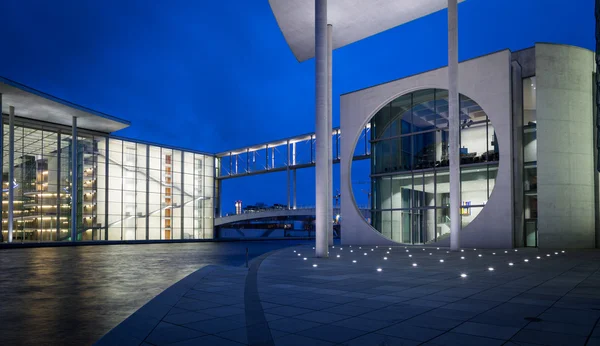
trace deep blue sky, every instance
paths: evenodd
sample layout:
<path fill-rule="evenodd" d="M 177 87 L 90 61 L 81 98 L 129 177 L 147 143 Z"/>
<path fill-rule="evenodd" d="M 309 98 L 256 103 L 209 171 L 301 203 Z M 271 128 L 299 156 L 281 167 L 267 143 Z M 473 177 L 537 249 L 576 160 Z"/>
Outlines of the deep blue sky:
<path fill-rule="evenodd" d="M 266 0 L 195 1 L 191 0 L 106 0 L 102 1 L 66 0 L 0 0 L 2 23 L 0 30 L 0 75 L 75 103 L 132 121 L 131 127 L 116 134 L 123 136 L 210 152 L 215 152 L 314 131 L 314 60 L 299 64 L 287 46 Z M 459 51 L 461 60 L 506 48 L 517 50 L 541 42 L 563 43 L 594 49 L 594 0 L 468 0 L 459 6 Z M 446 12 L 440 12 L 338 50 L 334 54 L 334 127 L 339 125 L 339 94 L 445 65 L 447 61 Z M 267 203 L 286 203 L 285 174 L 273 174 L 224 182 L 223 202 L 225 210 L 233 210 L 233 200 L 241 199 L 247 205 L 261 201 Z M 314 169 L 298 172 L 299 186 L 298 204 L 314 205 Z M 356 192 L 360 203 L 366 203 L 365 193 Z"/>

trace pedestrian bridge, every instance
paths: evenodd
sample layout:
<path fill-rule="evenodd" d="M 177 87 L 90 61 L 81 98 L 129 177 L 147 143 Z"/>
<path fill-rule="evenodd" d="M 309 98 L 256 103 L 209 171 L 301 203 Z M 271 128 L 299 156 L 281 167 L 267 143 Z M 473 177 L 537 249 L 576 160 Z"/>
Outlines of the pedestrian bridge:
<path fill-rule="evenodd" d="M 288 217 L 315 216 L 316 209 L 313 207 L 305 207 L 307 208 L 285 209 L 266 209 L 261 211 L 247 212 L 235 215 L 229 215 L 215 218 L 214 223 L 216 227 L 239 222 L 243 222 L 262 219 L 284 217 Z M 340 208 L 333 208 L 334 217 L 340 213 Z M 366 209 L 361 209 L 363 215 L 367 216 L 370 212 Z"/>

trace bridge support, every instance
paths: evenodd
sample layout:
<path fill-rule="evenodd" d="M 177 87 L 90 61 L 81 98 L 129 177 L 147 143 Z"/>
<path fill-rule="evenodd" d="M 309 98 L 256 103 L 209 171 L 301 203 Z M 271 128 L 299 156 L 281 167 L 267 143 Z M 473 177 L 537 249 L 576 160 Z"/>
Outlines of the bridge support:
<path fill-rule="evenodd" d="M 315 111 L 316 131 L 316 167 L 315 171 L 316 219 L 315 226 L 316 250 L 315 255 L 318 257 L 328 257 L 328 210 L 329 182 L 328 176 L 329 172 L 328 167 L 332 162 L 327 162 L 329 158 L 327 151 L 328 147 L 327 142 L 331 140 L 331 128 L 327 129 L 328 123 L 328 75 L 327 68 L 328 64 L 327 53 L 327 0 L 315 0 L 315 7 L 315 97 L 316 113 Z"/>

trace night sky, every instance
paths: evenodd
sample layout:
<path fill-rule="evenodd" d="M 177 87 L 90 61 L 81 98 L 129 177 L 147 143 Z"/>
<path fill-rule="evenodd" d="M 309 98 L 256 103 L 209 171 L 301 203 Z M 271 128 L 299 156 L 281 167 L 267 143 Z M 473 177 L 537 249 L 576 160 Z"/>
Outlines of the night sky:
<path fill-rule="evenodd" d="M 266 0 L 231 0 L 227 1 L 191 0 L 106 0 L 102 1 L 64 0 L 2 0 L 0 4 L 2 23 L 0 27 L 0 75 L 72 102 L 131 121 L 130 128 L 117 132 L 121 136 L 209 152 L 217 152 L 314 131 L 314 60 L 299 64 L 287 46 Z M 527 48 L 537 42 L 563 43 L 594 49 L 594 0 L 469 0 L 459 6 L 459 51 L 461 60 L 508 48 L 512 50 Z M 446 11 L 443 11 L 335 51 L 333 73 L 333 125 L 339 127 L 339 95 L 351 91 L 446 65 L 447 61 Z M 246 204 L 263 203 L 286 203 L 285 172 L 225 181 L 223 187 L 223 209 L 232 212 L 234 201 L 240 199 Z M 314 169 L 298 171 L 298 205 L 314 205 Z M 366 193 L 356 191 L 358 202 L 366 205 Z M 335 186 L 339 172 L 336 166 L 334 170 Z"/>

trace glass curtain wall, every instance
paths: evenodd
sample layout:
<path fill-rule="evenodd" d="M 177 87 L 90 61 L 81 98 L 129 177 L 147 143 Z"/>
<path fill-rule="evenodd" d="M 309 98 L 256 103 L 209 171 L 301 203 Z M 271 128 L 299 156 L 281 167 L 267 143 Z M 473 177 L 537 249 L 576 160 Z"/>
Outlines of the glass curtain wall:
<path fill-rule="evenodd" d="M 448 116 L 448 91 L 438 89 L 428 89 L 401 96 L 383 107 L 371 120 L 371 176 L 373 189 L 372 198 L 372 225 L 385 236 L 397 242 L 416 244 L 432 242 L 448 236 L 450 231 L 449 203 Z M 468 97 L 460 95 L 461 141 L 461 187 L 462 203 L 461 214 L 463 227 L 469 224 L 484 207 L 493 189 L 499 160 L 498 145 L 493 127 L 483 109 Z"/>
<path fill-rule="evenodd" d="M 523 79 L 523 144 L 524 180 L 523 184 L 524 198 L 524 245 L 530 247 L 537 247 L 537 180 L 537 122 L 536 77 L 532 77 Z"/>
<path fill-rule="evenodd" d="M 160 240 L 183 239 L 211 239 L 213 235 L 214 157 L 200 154 L 123 140 L 79 131 L 77 142 L 77 162 L 78 168 L 77 187 L 72 189 L 72 139 L 70 129 L 43 125 L 29 121 L 15 120 L 14 181 L 9 183 L 9 125 L 6 117 L 3 128 L 4 144 L 2 149 L 3 161 L 2 190 L 2 241 L 8 241 L 8 202 L 9 188 L 14 190 L 13 242 L 71 241 L 71 193 L 77 193 L 77 240 L 89 241 L 100 240 Z"/>

